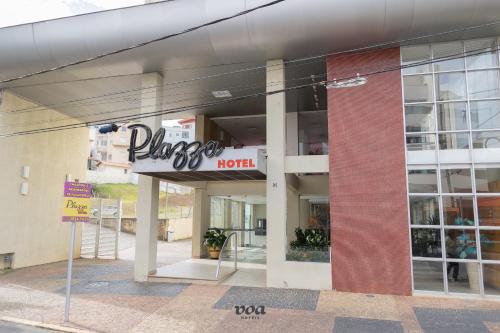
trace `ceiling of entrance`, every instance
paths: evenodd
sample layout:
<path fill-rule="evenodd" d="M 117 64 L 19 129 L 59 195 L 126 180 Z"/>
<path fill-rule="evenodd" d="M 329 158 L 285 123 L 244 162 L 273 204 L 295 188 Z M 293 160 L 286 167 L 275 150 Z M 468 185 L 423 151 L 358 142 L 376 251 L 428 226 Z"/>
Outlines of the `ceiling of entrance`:
<path fill-rule="evenodd" d="M 158 110 L 187 107 L 181 114 L 170 114 L 169 118 L 178 118 L 203 113 L 213 116 L 260 114 L 265 113 L 265 100 L 263 96 L 248 98 L 242 101 L 209 107 L 203 104 L 224 100 L 214 98 L 212 91 L 229 90 L 234 98 L 265 92 L 265 71 L 262 67 L 267 59 L 283 59 L 288 60 L 319 55 L 453 30 L 464 25 L 475 26 L 494 21 L 500 17 L 500 2 L 493 0 L 472 1 L 466 0 L 392 0 L 384 1 L 362 0 L 339 1 L 323 0 L 288 0 L 278 5 L 183 35 L 136 49 L 57 71 L 0 85 L 22 96 L 86 122 L 138 113 L 141 98 Z M 265 3 L 261 0 L 185 0 L 162 2 L 0 29 L 0 80 L 69 63 L 184 30 Z M 288 87 L 312 82 L 310 75 L 325 75 L 324 58 L 289 63 L 286 78 Z M 141 93 L 141 73 L 160 72 L 164 79 L 163 92 L 165 103 L 155 107 L 151 95 Z M 314 110 L 318 108 L 311 100 L 311 92 L 306 88 L 287 95 L 287 111 Z M 440 39 L 459 39 L 479 36 L 500 35 L 500 25 L 491 25 L 472 31 L 441 35 Z"/>

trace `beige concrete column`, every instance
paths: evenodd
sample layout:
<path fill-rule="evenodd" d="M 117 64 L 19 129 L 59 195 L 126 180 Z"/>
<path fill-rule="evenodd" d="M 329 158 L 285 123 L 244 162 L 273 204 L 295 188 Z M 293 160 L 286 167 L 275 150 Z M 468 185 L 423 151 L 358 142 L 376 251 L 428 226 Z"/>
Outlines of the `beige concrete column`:
<path fill-rule="evenodd" d="M 286 114 L 285 93 L 276 93 L 266 97 L 266 110 L 267 118 L 266 122 L 267 160 L 267 183 L 266 188 L 267 206 L 267 287 L 284 287 L 282 272 L 280 268 L 285 260 L 287 204 L 286 196 L 287 194 L 287 188 L 285 176 Z M 283 60 L 273 60 L 267 62 L 267 72 L 266 76 L 267 92 L 271 92 L 285 88 L 285 73 Z"/>
<path fill-rule="evenodd" d="M 198 258 L 202 257 L 206 255 L 206 249 L 203 245 L 204 238 L 203 237 L 205 233 L 208 229 L 210 221 L 209 210 L 209 199 L 206 188 L 195 188 L 194 191 L 193 214 L 193 222 L 192 245 L 192 258 Z"/>
<path fill-rule="evenodd" d="M 156 271 L 157 245 L 158 226 L 159 188 L 159 179 L 153 177 L 140 175 L 138 179 L 138 197 L 136 213 L 137 217 L 136 228 L 136 240 L 134 270 L 134 279 L 137 281 L 147 281 L 148 275 Z M 142 87 L 147 89 L 142 91 L 141 113 L 153 112 L 160 109 L 162 100 L 162 77 L 157 73 L 150 73 L 142 75 Z M 152 117 L 142 119 L 142 123 L 146 124 L 154 131 L 161 126 L 161 117 Z M 156 101 L 155 105 L 151 102 Z"/>

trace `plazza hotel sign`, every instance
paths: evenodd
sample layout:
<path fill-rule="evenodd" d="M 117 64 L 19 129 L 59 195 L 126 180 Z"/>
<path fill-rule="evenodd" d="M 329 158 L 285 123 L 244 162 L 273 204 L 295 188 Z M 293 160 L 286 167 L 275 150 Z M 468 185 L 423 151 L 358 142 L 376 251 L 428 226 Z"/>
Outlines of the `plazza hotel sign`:
<path fill-rule="evenodd" d="M 203 143 L 198 141 L 190 142 L 181 141 L 176 143 L 170 143 L 165 140 L 165 128 L 160 128 L 153 134 L 152 129 L 143 124 L 136 124 L 128 126 L 132 131 L 129 149 L 129 160 L 132 164 L 132 171 L 137 173 L 174 181 L 200 181 L 257 180 L 265 179 L 266 169 L 265 150 L 253 147 L 237 149 L 222 147 L 218 141 L 210 141 Z"/>

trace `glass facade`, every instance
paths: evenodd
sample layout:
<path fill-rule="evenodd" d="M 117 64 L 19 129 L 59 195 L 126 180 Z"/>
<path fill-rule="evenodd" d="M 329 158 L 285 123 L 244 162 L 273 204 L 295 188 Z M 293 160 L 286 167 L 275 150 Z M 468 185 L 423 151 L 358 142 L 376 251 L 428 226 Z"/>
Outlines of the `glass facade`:
<path fill-rule="evenodd" d="M 406 149 L 408 166 L 409 221 L 411 243 L 413 276 L 413 287 L 415 291 L 485 295 L 500 295 L 500 78 L 499 39 L 482 39 L 469 41 L 402 47 L 402 53 Z M 472 51 L 476 51 L 474 56 L 465 56 Z M 404 67 L 413 63 L 419 63 L 418 66 Z"/>

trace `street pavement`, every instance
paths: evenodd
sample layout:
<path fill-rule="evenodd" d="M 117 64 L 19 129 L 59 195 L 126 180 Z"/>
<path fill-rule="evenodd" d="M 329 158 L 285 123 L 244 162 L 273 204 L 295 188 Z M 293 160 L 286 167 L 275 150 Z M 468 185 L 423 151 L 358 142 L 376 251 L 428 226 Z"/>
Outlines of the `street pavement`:
<path fill-rule="evenodd" d="M 97 260 L 81 259 L 74 262 L 70 324 L 63 323 L 66 261 L 15 270 L 0 275 L 0 318 L 8 317 L 58 325 L 64 325 L 97 332 L 214 332 L 262 333 L 271 332 L 326 332 L 345 333 L 408 332 L 445 333 L 500 332 L 500 301 L 495 300 L 414 296 L 410 297 L 290 289 L 258 288 L 218 285 L 208 285 L 177 283 L 141 283 L 133 281 L 133 260 Z M 40 332 L 13 325 L 13 329 L 19 328 L 23 332 Z M 186 244 L 175 245 L 181 250 Z"/>
<path fill-rule="evenodd" d="M 0 333 L 47 333 L 56 332 L 56 331 L 39 328 L 31 326 L 29 326 L 18 324 L 2 321 L 0 321 Z"/>

